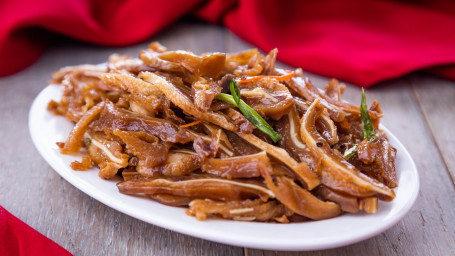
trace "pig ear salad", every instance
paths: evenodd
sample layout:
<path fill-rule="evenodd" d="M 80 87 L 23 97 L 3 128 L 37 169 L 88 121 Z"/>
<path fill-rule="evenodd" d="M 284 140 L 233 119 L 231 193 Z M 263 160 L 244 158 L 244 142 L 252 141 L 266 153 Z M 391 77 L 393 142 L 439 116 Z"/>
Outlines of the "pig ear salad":
<path fill-rule="evenodd" d="M 199 55 L 186 51 L 170 51 L 158 43 L 152 43 L 135 58 L 113 54 L 105 65 L 84 65 L 62 68 L 53 74 L 52 83 L 63 86 L 63 96 L 59 102 L 51 101 L 48 105 L 49 111 L 64 117 L 76 124 L 65 142 L 57 143 L 62 154 L 75 154 L 83 151 L 86 156 L 70 165 L 75 170 L 86 170 L 95 166 L 99 168 L 99 176 L 106 180 L 120 175 L 124 180 L 116 185 L 121 193 L 146 197 L 170 206 L 187 207 L 187 213 L 201 220 L 214 217 L 243 221 L 288 222 L 333 218 L 346 212 L 353 213 L 361 211 L 372 213 L 377 212 L 378 200 L 392 201 L 395 195 L 392 189 L 398 185 L 395 169 L 396 149 L 390 145 L 386 136 L 378 127 L 382 113 L 379 103 L 374 101 L 368 110 L 364 92 L 360 107 L 346 103 L 341 98 L 345 86 L 332 79 L 322 91 L 316 88 L 300 69 L 292 71 L 275 68 L 277 49 L 264 56 L 254 49 L 238 53 L 207 53 Z"/>

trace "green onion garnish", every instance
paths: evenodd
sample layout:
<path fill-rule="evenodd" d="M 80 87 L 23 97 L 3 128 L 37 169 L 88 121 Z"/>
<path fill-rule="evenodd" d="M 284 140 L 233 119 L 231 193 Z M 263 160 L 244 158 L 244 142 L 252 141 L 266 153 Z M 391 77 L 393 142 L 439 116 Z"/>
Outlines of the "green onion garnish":
<path fill-rule="evenodd" d="M 354 155 L 357 154 L 357 148 L 358 144 L 355 144 L 354 146 L 350 148 L 345 151 L 343 157 L 347 160 Z"/>
<path fill-rule="evenodd" d="M 225 101 L 239 108 L 242 113 L 245 117 L 248 120 L 257 128 L 261 131 L 268 135 L 273 141 L 275 143 L 283 137 L 275 131 L 256 111 L 243 101 L 240 97 L 240 91 L 236 82 L 233 78 L 230 83 L 230 89 L 231 95 L 225 94 L 226 93 L 221 93 L 217 95 L 216 99 Z"/>
<path fill-rule="evenodd" d="M 237 105 L 234 99 L 231 95 L 223 93 L 218 94 L 215 98 L 215 99 L 225 101 L 235 106 L 237 106 Z"/>
<path fill-rule="evenodd" d="M 366 139 L 371 140 L 374 136 L 374 128 L 372 123 L 371 118 L 368 112 L 368 109 L 366 101 L 366 98 L 363 87 L 362 90 L 362 96 L 361 100 L 360 111 L 362 123 L 362 132 L 364 139 Z"/>
<path fill-rule="evenodd" d="M 368 111 L 368 107 L 366 101 L 366 96 L 364 92 L 364 89 L 362 87 L 362 94 L 360 108 L 360 112 L 362 124 L 362 132 L 363 138 L 369 140 L 367 141 L 372 142 L 376 140 L 376 138 L 374 135 L 374 129 L 371 118 Z M 357 148 L 358 144 L 355 144 L 354 146 L 349 149 L 346 150 L 344 154 L 344 158 L 347 160 L 354 155 L 358 153 Z"/>

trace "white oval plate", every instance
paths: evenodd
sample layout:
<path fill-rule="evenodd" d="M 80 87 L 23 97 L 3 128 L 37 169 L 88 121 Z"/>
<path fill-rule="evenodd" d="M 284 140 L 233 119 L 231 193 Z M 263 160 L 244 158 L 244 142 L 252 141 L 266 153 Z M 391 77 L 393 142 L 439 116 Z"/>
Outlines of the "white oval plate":
<path fill-rule="evenodd" d="M 419 189 L 419 177 L 414 163 L 409 153 L 393 134 L 383 127 L 389 137 L 391 144 L 395 146 L 398 151 L 396 162 L 399 186 L 396 190 L 396 198 L 391 202 L 380 202 L 378 212 L 374 214 L 345 214 L 339 217 L 327 220 L 288 224 L 243 222 L 223 220 L 215 220 L 199 221 L 192 217 L 186 215 L 183 208 L 166 206 L 148 199 L 120 194 L 116 186 L 116 181 L 107 181 L 99 178 L 97 169 L 85 171 L 73 171 L 69 166 L 72 161 L 76 160 L 80 161 L 81 156 L 61 155 L 55 143 L 65 141 L 73 125 L 63 117 L 54 115 L 47 111 L 46 106 L 51 99 L 59 100 L 62 93 L 61 86 L 50 85 L 39 94 L 32 104 L 29 117 L 29 127 L 32 139 L 39 152 L 55 171 L 73 185 L 95 199 L 121 212 L 141 220 L 161 227 L 192 236 L 217 242 L 238 246 L 262 249 L 279 250 L 315 250 L 333 248 L 355 243 L 370 238 L 383 232 L 401 220 L 411 208 L 417 197 Z"/>

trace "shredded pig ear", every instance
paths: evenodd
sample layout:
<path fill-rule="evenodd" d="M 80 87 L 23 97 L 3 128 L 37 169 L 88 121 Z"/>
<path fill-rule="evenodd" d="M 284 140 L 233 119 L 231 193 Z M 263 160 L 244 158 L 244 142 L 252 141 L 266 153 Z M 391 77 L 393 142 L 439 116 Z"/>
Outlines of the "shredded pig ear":
<path fill-rule="evenodd" d="M 293 180 L 286 177 L 279 176 L 275 178 L 275 183 L 272 179 L 269 166 L 262 164 L 260 166 L 260 170 L 266 182 L 267 186 L 275 195 L 278 200 L 283 204 L 294 212 L 303 216 L 316 220 L 331 218 L 340 215 L 342 212 L 340 207 L 335 203 L 322 201 L 306 190 L 298 186 Z"/>
<path fill-rule="evenodd" d="M 337 144 L 339 140 L 336 126 L 334 122 L 330 117 L 328 114 L 327 110 L 325 109 L 321 114 L 319 118 L 316 121 L 316 127 L 319 131 L 321 135 L 331 146 Z"/>
<path fill-rule="evenodd" d="M 72 66 L 64 67 L 60 69 L 52 74 L 52 80 L 49 81 L 50 84 L 60 84 L 67 74 L 72 74 L 76 75 L 80 78 L 78 79 L 91 78 L 95 78 L 104 73 L 107 71 L 105 67 L 99 65 L 95 65 L 83 64 L 85 65 Z"/>
<path fill-rule="evenodd" d="M 334 202 L 340 205 L 341 209 L 346 212 L 353 213 L 357 213 L 360 209 L 359 199 L 356 197 L 340 193 L 337 192 L 323 185 L 319 185 L 315 190 L 316 195 L 320 197 L 325 200 Z"/>
<path fill-rule="evenodd" d="M 168 51 L 159 53 L 151 50 L 140 51 L 140 58 L 149 66 L 163 71 L 176 72 L 188 72 L 193 74 L 196 76 L 203 76 L 211 78 L 216 78 L 220 73 L 224 67 L 226 56 L 224 53 L 213 53 L 202 56 L 198 56 L 186 51 Z"/>
<path fill-rule="evenodd" d="M 101 133 L 100 134 L 89 131 L 86 134 L 86 139 L 90 142 L 86 144 L 87 149 L 87 153 L 92 161 L 100 168 L 98 175 L 104 179 L 110 179 L 114 177 L 121 169 L 127 167 L 129 163 L 129 155 L 125 153 L 123 148 L 120 142 L 113 139 L 112 135 L 108 135 Z"/>
<path fill-rule="evenodd" d="M 272 221 L 280 217 L 292 215 L 292 212 L 288 210 L 285 206 L 275 201 L 271 201 L 265 202 L 259 199 L 251 200 L 249 199 L 241 201 L 228 201 L 230 202 L 215 201 L 207 199 L 195 199 L 189 203 L 189 209 L 186 211 L 188 215 L 194 216 L 199 220 L 204 220 L 208 217 L 215 216 L 220 216 L 225 219 L 229 219 L 241 221 Z"/>
<path fill-rule="evenodd" d="M 269 117 L 275 120 L 279 120 L 282 116 L 287 114 L 293 106 L 293 98 L 287 87 L 279 81 L 280 78 L 266 76 L 253 80 L 239 80 L 240 94 L 244 98 L 246 103 L 250 106 L 262 116 Z"/>
<path fill-rule="evenodd" d="M 106 83 L 128 92 L 138 94 L 145 96 L 150 96 L 152 95 L 157 97 L 162 96 L 161 91 L 155 87 L 151 86 L 146 82 L 130 74 L 122 73 L 104 73 L 99 76 L 99 78 Z"/>
<path fill-rule="evenodd" d="M 91 123 L 91 129 L 100 132 L 118 130 L 137 132 L 142 131 L 155 136 L 166 142 L 179 143 L 187 143 L 193 140 L 194 138 L 192 134 L 186 130 L 181 128 L 172 122 L 168 120 L 158 118 L 154 118 L 146 116 L 141 116 L 129 111 L 117 107 L 112 103 L 107 103 L 105 107 L 101 113 L 99 118 Z"/>
<path fill-rule="evenodd" d="M 225 116 L 219 113 L 215 112 L 200 112 L 194 104 L 191 99 L 187 97 L 177 88 L 171 83 L 162 77 L 150 72 L 143 72 L 138 76 L 151 84 L 149 86 L 158 88 L 171 102 L 181 109 L 187 113 L 192 115 L 197 118 L 217 125 L 227 130 L 236 131 L 237 129 Z"/>
<path fill-rule="evenodd" d="M 183 196 L 193 198 L 206 198 L 224 201 L 231 201 L 242 200 L 250 198 L 260 198 L 265 201 L 270 198 L 274 198 L 275 194 L 260 183 L 251 181 L 247 182 L 239 180 L 232 180 L 224 179 L 207 175 L 192 175 L 172 178 L 166 177 L 143 179 L 137 179 L 125 181 L 118 184 L 117 185 L 121 193 L 136 195 L 144 195 L 167 194 L 178 196 Z"/>
<path fill-rule="evenodd" d="M 311 153 L 316 158 L 321 159 L 322 168 L 319 174 L 322 183 L 330 188 L 352 195 L 359 197 L 369 197 L 380 194 L 387 200 L 391 200 L 395 197 L 395 193 L 385 185 L 365 175 L 358 170 L 351 164 L 344 160 L 342 156 L 331 149 L 327 142 L 317 131 L 315 123 L 325 109 L 321 104 L 317 98 L 304 115 L 301 121 L 300 133 L 303 141 L 308 145 Z"/>
<path fill-rule="evenodd" d="M 293 171 L 296 175 L 305 185 L 308 190 L 311 190 L 321 183 L 320 182 L 315 173 L 310 170 L 308 166 L 304 163 L 299 163 L 295 160 L 283 149 L 272 145 L 265 142 L 252 134 L 240 134 L 242 138 L 258 148 L 267 152 L 270 156 L 275 158 L 279 161 L 281 161 Z"/>
<path fill-rule="evenodd" d="M 117 129 L 113 131 L 113 134 L 121 139 L 125 144 L 125 148 L 129 150 L 132 154 L 138 158 L 138 162 L 136 166 L 137 171 L 141 174 L 145 176 L 149 176 L 149 172 L 154 168 L 165 163 L 168 156 L 168 145 L 154 136 L 143 132 L 139 132 L 123 131 Z"/>
<path fill-rule="evenodd" d="M 259 165 L 262 163 L 268 163 L 269 160 L 265 151 L 261 151 L 260 153 L 243 156 L 238 156 L 227 158 L 206 158 L 203 162 L 202 171 L 221 177 L 228 178 L 247 178 L 260 177 Z"/>
<path fill-rule="evenodd" d="M 88 127 L 94 120 L 98 118 L 105 105 L 105 102 L 100 102 L 95 106 L 90 109 L 77 123 L 70 133 L 64 145 L 61 149 L 61 153 L 65 154 L 69 154 L 78 152 L 83 145 L 83 137 L 85 133 L 88 129 Z"/>
<path fill-rule="evenodd" d="M 283 223 L 333 218 L 345 212 L 354 213 L 360 212 L 373 213 L 378 210 L 378 200 L 390 201 L 396 196 L 391 188 L 398 186 L 395 164 L 396 150 L 378 127 L 382 112 L 376 100 L 368 110 L 364 99 L 362 109 L 343 101 L 341 97 L 346 87 L 333 78 L 322 91 L 316 88 L 300 69 L 284 70 L 275 67 L 278 49 L 273 49 L 265 57 L 256 48 L 237 53 L 206 53 L 198 55 L 190 51 L 170 50 L 154 41 L 136 57 L 112 54 L 105 65 L 82 65 L 62 68 L 53 74 L 52 83 L 61 84 L 63 92 L 61 100 L 48 102 L 48 110 L 76 124 L 65 142 L 56 143 L 63 154 L 86 154 L 81 162 L 75 161 L 70 165 L 72 169 L 90 171 L 92 165 L 100 169 L 98 174 L 102 179 L 124 178 L 116 187 L 123 194 L 142 196 L 166 205 L 187 207 L 187 214 L 201 220 L 219 218 L 240 221 L 276 222 Z M 368 136 L 376 138 L 364 140 L 362 130 L 369 130 Z M 343 154 L 352 156 L 344 161 Z"/>

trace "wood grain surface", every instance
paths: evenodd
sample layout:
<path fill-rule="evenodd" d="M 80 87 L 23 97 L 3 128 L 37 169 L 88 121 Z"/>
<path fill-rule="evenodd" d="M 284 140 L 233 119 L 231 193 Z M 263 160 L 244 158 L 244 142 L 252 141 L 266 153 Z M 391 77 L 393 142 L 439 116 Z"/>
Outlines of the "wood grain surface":
<path fill-rule="evenodd" d="M 147 43 L 125 48 L 108 48 L 71 41 L 63 40 L 47 50 L 39 61 L 27 69 L 15 75 L 0 79 L 0 146 L 3 150 L 0 155 L 0 205 L 37 230 L 76 255 L 455 255 L 455 151 L 454 127 L 455 123 L 455 83 L 421 74 L 417 74 L 389 81 L 367 90 L 368 100 L 378 99 L 381 103 L 385 116 L 382 122 L 394 133 L 410 152 L 415 161 L 420 175 L 421 189 L 416 204 L 403 220 L 387 231 L 371 239 L 348 246 L 329 250 L 310 252 L 281 252 L 258 250 L 225 245 L 187 236 L 145 223 L 109 208 L 81 192 L 63 179 L 44 161 L 32 144 L 28 129 L 28 112 L 34 98 L 47 85 L 51 72 L 62 66 L 86 63 L 100 63 L 105 61 L 110 54 L 115 52 L 136 56 L 139 49 L 145 48 Z M 158 40 L 171 49 L 190 49 L 197 53 L 208 51 L 238 51 L 252 47 L 223 28 L 194 22 L 186 23 L 180 22 L 150 40 Z M 360 89 L 348 84 L 344 98 L 352 102 L 360 102 Z M 326 84 L 329 79 L 311 74 L 307 74 L 319 88 Z"/>

